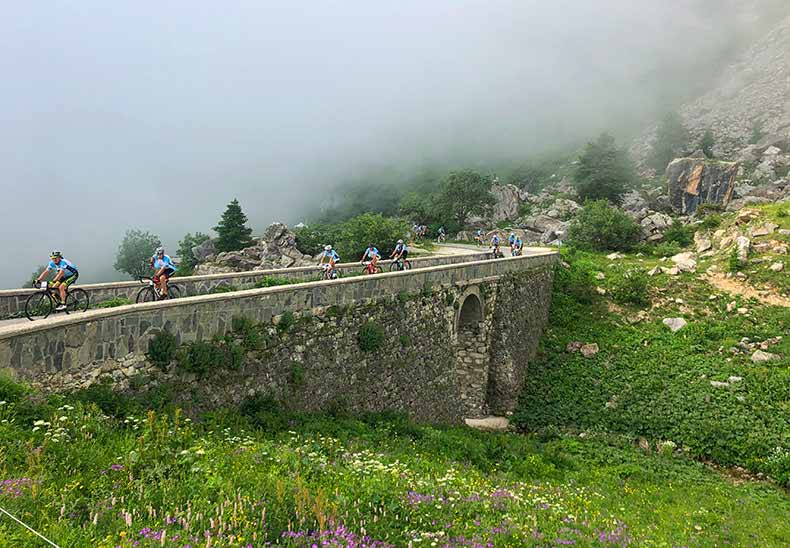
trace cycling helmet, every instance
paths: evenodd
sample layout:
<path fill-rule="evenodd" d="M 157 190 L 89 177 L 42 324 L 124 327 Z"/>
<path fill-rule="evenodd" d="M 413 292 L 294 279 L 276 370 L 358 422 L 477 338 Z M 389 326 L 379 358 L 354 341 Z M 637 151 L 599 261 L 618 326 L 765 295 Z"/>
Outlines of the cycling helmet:
<path fill-rule="evenodd" d="M 332 246 L 327 244 L 327 245 L 324 246 L 324 250 L 326 251 L 330 251 L 332 250 Z"/>
<path fill-rule="evenodd" d="M 53 258 L 62 258 L 62 254 L 61 251 L 55 250 L 51 252 L 50 257 Z"/>
<path fill-rule="evenodd" d="M 156 250 L 156 254 L 164 254 L 164 248 L 162 247 L 158 247 Z"/>
<path fill-rule="evenodd" d="M 402 239 L 400 239 L 396 242 L 399 244 L 403 244 L 404 243 Z"/>
<path fill-rule="evenodd" d="M 373 248 L 374 246 L 374 244 L 373 243 L 369 243 L 368 247 Z"/>

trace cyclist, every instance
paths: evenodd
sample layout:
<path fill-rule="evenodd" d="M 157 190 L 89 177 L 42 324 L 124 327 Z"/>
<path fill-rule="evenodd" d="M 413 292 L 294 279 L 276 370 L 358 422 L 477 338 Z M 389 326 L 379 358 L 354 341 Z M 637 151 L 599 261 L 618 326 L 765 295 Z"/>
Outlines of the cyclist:
<path fill-rule="evenodd" d="M 495 233 L 492 237 L 491 241 L 491 245 L 493 252 L 494 257 L 499 257 L 500 253 L 500 248 L 501 240 L 498 234 Z"/>
<path fill-rule="evenodd" d="M 511 252 L 512 253 L 514 245 L 516 240 L 516 236 L 514 232 L 511 232 L 509 236 L 508 241 Z"/>
<path fill-rule="evenodd" d="M 59 289 L 60 303 L 55 309 L 61 311 L 66 309 L 66 298 L 67 288 L 77 280 L 79 275 L 77 267 L 72 263 L 64 258 L 61 252 L 56 250 L 51 252 L 50 261 L 46 267 L 34 282 L 34 286 L 38 286 L 46 276 L 50 270 L 56 270 L 56 274 L 51 283 L 51 287 Z"/>
<path fill-rule="evenodd" d="M 523 242 L 521 238 L 517 237 L 511 249 L 511 252 L 512 256 L 521 256 L 523 247 Z"/>
<path fill-rule="evenodd" d="M 331 245 L 328 244 L 324 246 L 324 252 L 321 254 L 320 259 L 319 266 L 325 269 L 329 277 L 334 278 L 336 277 L 336 273 L 335 264 L 340 261 L 340 257 L 336 252 Z"/>
<path fill-rule="evenodd" d="M 363 255 L 361 261 L 364 265 L 366 260 L 370 260 L 367 266 L 366 272 L 372 274 L 376 273 L 378 262 L 381 257 L 379 251 L 372 242 L 366 249 Z"/>
<path fill-rule="evenodd" d="M 475 234 L 474 239 L 478 247 L 482 245 L 483 241 L 483 230 L 478 228 L 475 232 Z"/>
<path fill-rule="evenodd" d="M 153 255 L 150 259 L 150 265 L 155 271 L 153 278 L 154 283 L 159 287 L 161 301 L 168 298 L 168 292 L 167 281 L 174 275 L 177 269 L 169 256 L 166 255 L 163 247 L 158 247 Z"/>
<path fill-rule="evenodd" d="M 394 262 L 402 261 L 401 268 L 402 269 L 407 258 L 408 254 L 408 249 L 406 245 L 402 239 L 399 239 L 390 257 Z"/>

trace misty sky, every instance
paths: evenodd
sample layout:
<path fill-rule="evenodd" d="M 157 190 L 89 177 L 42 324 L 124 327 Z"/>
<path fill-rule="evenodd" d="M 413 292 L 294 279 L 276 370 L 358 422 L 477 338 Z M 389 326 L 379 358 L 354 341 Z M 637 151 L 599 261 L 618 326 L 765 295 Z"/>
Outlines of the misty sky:
<path fill-rule="evenodd" d="M 273 220 L 294 221 L 335 182 L 380 165 L 468 164 L 523 157 L 553 144 L 572 141 L 611 127 L 636 127 L 694 82 L 671 81 L 722 49 L 745 21 L 734 22 L 736 2 L 701 0 L 621 0 L 463 1 L 455 0 L 294 2 L 242 1 L 105 2 L 81 1 L 5 2 L 0 27 L 0 243 L 6 266 L 0 272 L 0 287 L 15 287 L 56 248 L 80 266 L 82 282 L 110 278 L 116 247 L 128 227 L 157 232 L 171 249 L 186 231 L 209 231 L 229 200 L 238 196 L 257 233 Z"/>

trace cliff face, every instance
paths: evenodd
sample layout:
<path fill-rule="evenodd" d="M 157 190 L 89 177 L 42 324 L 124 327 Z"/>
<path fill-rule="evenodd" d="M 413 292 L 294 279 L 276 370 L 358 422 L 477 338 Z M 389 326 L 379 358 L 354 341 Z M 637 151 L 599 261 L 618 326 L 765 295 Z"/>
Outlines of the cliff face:
<path fill-rule="evenodd" d="M 709 128 L 713 130 L 717 143 L 718 153 L 724 156 L 730 156 L 753 140 L 753 130 L 758 129 L 766 135 L 790 136 L 790 15 L 778 23 L 774 29 L 759 40 L 723 72 L 716 85 L 707 94 L 681 108 L 681 114 L 694 137 L 699 137 Z"/>

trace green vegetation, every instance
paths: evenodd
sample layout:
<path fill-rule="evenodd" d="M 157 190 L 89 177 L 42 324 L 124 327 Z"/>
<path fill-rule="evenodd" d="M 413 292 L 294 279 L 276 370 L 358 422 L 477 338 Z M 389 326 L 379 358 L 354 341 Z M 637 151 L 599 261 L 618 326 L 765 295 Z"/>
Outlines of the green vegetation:
<path fill-rule="evenodd" d="M 715 145 L 715 139 L 713 133 L 711 129 L 707 129 L 704 134 L 700 142 L 700 147 L 702 151 L 706 158 L 711 159 L 715 157 L 713 150 L 713 146 Z"/>
<path fill-rule="evenodd" d="M 623 304 L 631 304 L 641 306 L 645 306 L 649 304 L 649 278 L 643 270 L 639 269 L 633 269 L 623 273 L 622 276 L 616 277 L 612 283 L 612 296 L 616 303 Z"/>
<path fill-rule="evenodd" d="M 384 217 L 380 214 L 366 213 L 336 224 L 314 225 L 297 230 L 297 247 L 304 254 L 315 255 L 321 251 L 326 244 L 333 245 L 343 261 L 354 261 L 359 259 L 370 242 L 374 243 L 382 254 L 389 255 L 398 240 L 407 237 L 409 230 L 407 223 L 400 219 Z"/>
<path fill-rule="evenodd" d="M 518 546 L 575 544 L 585 546 L 698 546 L 733 545 L 782 546 L 790 533 L 788 497 L 766 485 L 732 482 L 666 448 L 659 454 L 645 454 L 626 440 L 591 434 L 588 438 L 480 433 L 463 428 L 416 425 L 395 414 L 372 414 L 348 419 L 339 401 L 330 415 L 289 415 L 275 398 L 262 394 L 246 400 L 240 409 L 207 413 L 194 422 L 177 410 L 145 412 L 140 400 L 131 400 L 102 386 L 70 396 L 28 397 L 27 390 L 0 383 L 0 436 L 3 460 L 0 502 L 4 508 L 62 546 L 275 546 L 307 547 L 325 541 L 334 546 L 393 546 L 470 545 Z M 34 546 L 37 539 L 10 519 L 1 519 L 0 534 L 4 546 Z M 162 392 L 148 400 L 162 406 Z"/>
<path fill-rule="evenodd" d="M 663 235 L 663 241 L 669 243 L 674 243 L 683 248 L 689 246 L 694 240 L 694 230 L 690 225 L 685 225 L 678 221 L 674 221 L 666 230 Z"/>
<path fill-rule="evenodd" d="M 262 288 L 278 286 L 283 285 L 288 285 L 301 282 L 299 280 L 291 279 L 282 277 L 272 276 L 264 276 L 258 280 L 255 284 L 255 288 Z"/>
<path fill-rule="evenodd" d="M 166 367 L 176 356 L 178 344 L 175 335 L 167 331 L 161 330 L 150 341 L 147 355 L 151 362 L 162 368 Z"/>
<path fill-rule="evenodd" d="M 483 216 L 489 212 L 495 201 L 491 191 L 492 182 L 490 178 L 472 170 L 451 172 L 443 181 L 435 198 L 436 204 L 446 216 L 455 221 L 455 227 L 463 227 L 470 215 Z"/>
<path fill-rule="evenodd" d="M 569 243 L 581 249 L 601 251 L 610 250 L 630 250 L 637 244 L 640 231 L 640 227 L 627 215 L 620 210 L 610 206 L 606 200 L 587 201 L 581 210 L 572 222 L 569 231 Z"/>
<path fill-rule="evenodd" d="M 95 307 L 98 308 L 111 308 L 133 304 L 133 301 L 132 301 L 126 297 L 121 296 L 117 296 L 96 304 Z"/>
<path fill-rule="evenodd" d="M 252 229 L 246 226 L 247 218 L 243 212 L 237 198 L 229 203 L 218 224 L 214 229 L 218 235 L 216 242 L 216 249 L 220 252 L 232 251 L 239 250 L 252 245 Z"/>
<path fill-rule="evenodd" d="M 588 143 L 578 161 L 574 175 L 574 183 L 580 200 L 599 200 L 604 199 L 614 203 L 619 203 L 621 196 L 634 181 L 636 177 L 634 165 L 624 150 L 617 148 L 614 137 L 604 133 L 599 136 L 597 140 Z"/>
<path fill-rule="evenodd" d="M 148 260 L 153 256 L 156 249 L 161 246 L 161 240 L 156 235 L 136 229 L 132 229 L 127 231 L 121 244 L 118 249 L 114 266 L 115 270 L 128 274 L 133 279 L 137 279 L 151 274 L 151 268 Z"/>
<path fill-rule="evenodd" d="M 648 162 L 649 166 L 656 170 L 657 173 L 663 174 L 666 169 L 668 164 L 674 159 L 684 154 L 690 139 L 689 133 L 683 122 L 682 118 L 675 112 L 670 112 L 664 116 L 656 131 L 656 139 L 649 157 Z"/>
<path fill-rule="evenodd" d="M 190 274 L 198 262 L 193 253 L 192 249 L 209 240 L 211 238 L 206 234 L 197 231 L 195 234 L 187 233 L 179 243 L 177 253 L 180 260 L 179 269 L 179 273 L 186 275 Z"/>
<path fill-rule="evenodd" d="M 617 300 L 637 307 L 613 308 L 606 297 L 568 287 L 568 281 L 589 279 L 593 271 L 605 271 L 606 279 L 596 281 L 616 297 L 633 270 L 652 267 L 644 259 L 630 258 L 612 263 L 598 255 L 577 252 L 567 256 L 572 274 L 558 275 L 551 311 L 550 326 L 542 340 L 542 358 L 530 364 L 530 373 L 516 420 L 523 430 L 545 432 L 608 432 L 647 440 L 651 447 L 669 441 L 687 455 L 727 466 L 739 466 L 770 476 L 783 485 L 790 485 L 790 424 L 787 403 L 790 399 L 790 339 L 774 340 L 768 350 L 785 358 L 759 364 L 750 362 L 752 350 L 739 348 L 743 338 L 758 344 L 790 329 L 789 310 L 735 299 L 750 311 L 749 315 L 727 313 L 728 296 L 722 296 L 693 274 L 654 278 L 655 286 L 633 292 L 634 296 L 646 295 L 652 305 L 650 310 L 639 310 L 648 303 L 626 297 Z M 597 342 L 601 352 L 589 359 L 565 349 L 570 341 Z M 674 334 L 662 324 L 662 318 L 683 316 L 689 324 Z"/>
<path fill-rule="evenodd" d="M 357 338 L 359 347 L 363 352 L 375 352 L 385 343 L 385 335 L 384 330 L 379 324 L 372 322 L 367 322 L 360 327 Z"/>
<path fill-rule="evenodd" d="M 239 369 L 243 363 L 244 353 L 244 347 L 237 343 L 232 336 L 212 341 L 198 341 L 181 347 L 177 352 L 178 367 L 184 370 L 195 374 L 199 377 L 204 377 L 213 371 L 224 369 Z"/>

